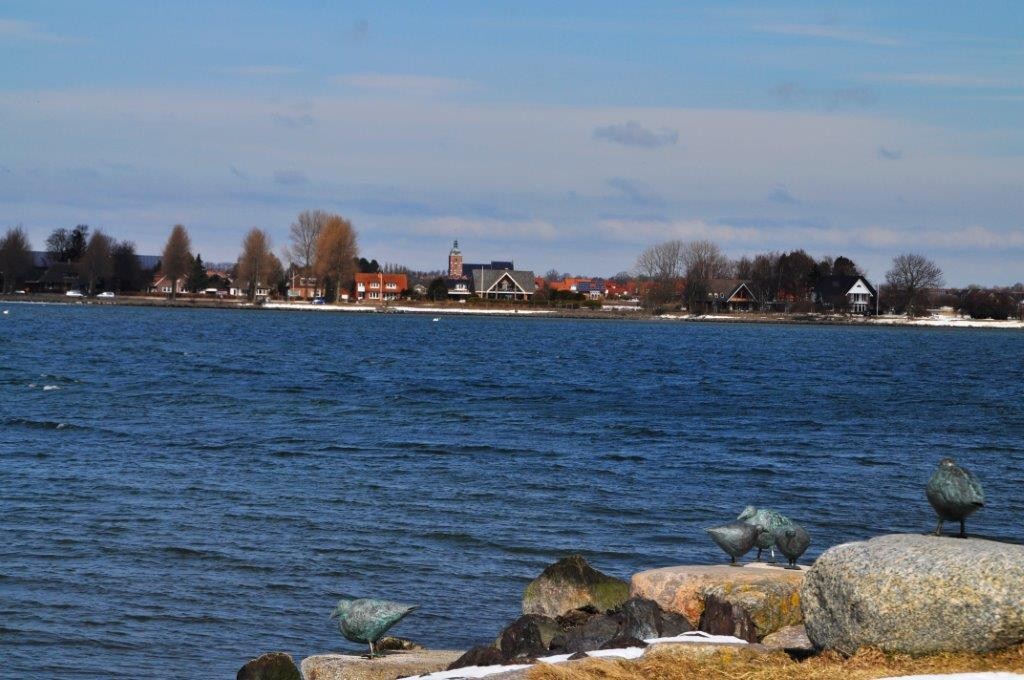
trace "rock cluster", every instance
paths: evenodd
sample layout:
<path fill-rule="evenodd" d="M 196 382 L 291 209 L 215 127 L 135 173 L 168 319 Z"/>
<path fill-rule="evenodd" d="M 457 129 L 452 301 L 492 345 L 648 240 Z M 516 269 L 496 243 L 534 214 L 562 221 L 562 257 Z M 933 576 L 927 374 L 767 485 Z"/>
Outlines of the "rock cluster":
<path fill-rule="evenodd" d="M 665 610 L 681 614 L 696 628 L 709 633 L 731 635 L 753 643 L 782 628 L 802 624 L 800 590 L 806 571 L 748 565 L 742 568 L 719 565 L 709 566 L 693 565 L 664 568 L 640 572 L 632 577 L 631 589 L 632 595 L 651 599 Z"/>
<path fill-rule="evenodd" d="M 303 680 L 291 656 L 282 652 L 274 652 L 261 655 L 245 664 L 237 673 L 236 680 Z"/>
<path fill-rule="evenodd" d="M 656 637 L 671 637 L 693 629 L 684 616 L 664 611 L 654 602 L 640 598 L 633 598 L 612 609 L 601 611 L 589 605 L 569 611 L 557 617 L 526 613 L 503 629 L 496 644 L 474 647 L 452 664 L 449 669 L 478 665 L 529 663 L 539 657 L 563 653 L 578 653 L 602 649 L 636 646 L 646 646 L 642 639 Z"/>
<path fill-rule="evenodd" d="M 838 545 L 824 552 L 808 572 L 801 592 L 807 635 L 816 647 L 850 653 L 862 646 L 876 646 L 885 651 L 921 654 L 948 651 L 984 652 L 1024 643 L 1024 546 L 977 539 L 962 539 L 915 535 L 885 535 L 866 541 Z"/>

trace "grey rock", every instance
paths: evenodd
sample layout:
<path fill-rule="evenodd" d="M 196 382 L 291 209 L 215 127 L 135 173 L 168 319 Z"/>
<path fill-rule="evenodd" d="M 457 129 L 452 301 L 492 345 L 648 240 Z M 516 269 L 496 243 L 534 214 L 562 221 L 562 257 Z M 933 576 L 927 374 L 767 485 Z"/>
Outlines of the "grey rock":
<path fill-rule="evenodd" d="M 302 680 L 298 669 L 290 655 L 282 652 L 274 652 L 272 653 L 264 654 L 246 663 L 237 673 L 236 680 Z"/>
<path fill-rule="evenodd" d="M 443 670 L 461 656 L 463 652 L 448 650 L 413 650 L 386 652 L 372 659 L 362 655 L 323 654 L 306 657 L 301 664 L 302 677 L 306 680 L 393 680 L 404 677 L 431 673 Z"/>
<path fill-rule="evenodd" d="M 480 645 L 472 648 L 448 666 L 446 670 L 475 666 L 481 666 L 502 665 L 506 663 L 506 659 L 498 649 L 490 645 Z"/>
<path fill-rule="evenodd" d="M 817 648 L 832 649 L 848 654 L 863 646 L 874 646 L 888 652 L 923 654 L 947 651 L 985 652 L 1024 643 L 1024 546 L 977 539 L 960 539 L 914 535 L 886 535 L 866 541 L 838 545 L 824 552 L 805 575 L 801 596 L 807 635 Z"/>
<path fill-rule="evenodd" d="M 583 625 L 572 629 L 565 633 L 564 652 L 586 652 L 599 649 L 609 641 L 619 636 L 622 625 L 621 620 L 613 616 L 605 615 L 598 615 L 591 618 Z"/>
<path fill-rule="evenodd" d="M 553 638 L 562 631 L 555 620 L 545 616 L 534 614 L 528 614 L 520 617 L 506 627 L 501 633 L 499 646 L 502 656 L 507 660 L 522 658 L 533 658 L 545 655 Z"/>
<path fill-rule="evenodd" d="M 805 657 L 813 653 L 816 649 L 807 636 L 805 627 L 801 625 L 785 627 L 764 637 L 761 642 L 764 646 L 773 651 L 778 650 L 784 651 L 792 656 Z"/>

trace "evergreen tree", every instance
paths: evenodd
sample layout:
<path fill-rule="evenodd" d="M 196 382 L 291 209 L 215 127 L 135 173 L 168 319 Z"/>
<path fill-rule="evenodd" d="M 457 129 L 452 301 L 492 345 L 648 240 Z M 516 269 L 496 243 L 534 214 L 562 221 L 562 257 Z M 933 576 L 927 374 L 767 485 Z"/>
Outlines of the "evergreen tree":
<path fill-rule="evenodd" d="M 205 265 L 201 257 L 201 254 L 197 254 L 195 258 L 192 258 L 187 280 L 187 286 L 190 292 L 195 293 L 203 291 L 207 286 L 209 279 Z"/>

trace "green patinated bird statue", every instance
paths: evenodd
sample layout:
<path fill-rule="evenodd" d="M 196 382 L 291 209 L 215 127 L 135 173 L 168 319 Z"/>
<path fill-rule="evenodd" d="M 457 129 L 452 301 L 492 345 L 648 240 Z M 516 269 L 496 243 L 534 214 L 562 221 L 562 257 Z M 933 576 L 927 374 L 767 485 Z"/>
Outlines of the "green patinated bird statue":
<path fill-rule="evenodd" d="M 941 535 L 944 521 L 960 521 L 959 537 L 966 538 L 965 519 L 984 505 L 984 494 L 979 479 L 968 470 L 957 465 L 953 459 L 948 457 L 941 459 L 926 488 L 926 496 L 939 518 L 935 535 Z"/>
<path fill-rule="evenodd" d="M 802 554 L 806 551 L 810 544 L 810 535 L 801 525 L 793 523 L 791 526 L 780 529 L 775 538 L 775 544 L 787 559 L 788 563 L 787 569 L 798 569 L 796 562 Z"/>
<path fill-rule="evenodd" d="M 332 612 L 330 619 L 338 618 L 340 633 L 349 641 L 369 644 L 370 659 L 375 657 L 374 644 L 392 627 L 413 611 L 416 607 L 389 601 L 365 598 L 342 598 Z"/>
<path fill-rule="evenodd" d="M 723 525 L 705 529 L 714 542 L 730 556 L 732 566 L 740 566 L 737 562 L 737 558 L 742 556 L 751 550 L 759 538 L 760 530 L 757 526 L 746 522 L 738 521 L 733 521 Z"/>
<path fill-rule="evenodd" d="M 756 526 L 761 530 L 756 545 L 758 549 L 756 561 L 761 561 L 762 550 L 769 549 L 771 556 L 770 563 L 776 563 L 774 550 L 777 537 L 780 531 L 793 525 L 791 520 L 775 510 L 763 508 L 759 509 L 749 504 L 736 519 Z"/>

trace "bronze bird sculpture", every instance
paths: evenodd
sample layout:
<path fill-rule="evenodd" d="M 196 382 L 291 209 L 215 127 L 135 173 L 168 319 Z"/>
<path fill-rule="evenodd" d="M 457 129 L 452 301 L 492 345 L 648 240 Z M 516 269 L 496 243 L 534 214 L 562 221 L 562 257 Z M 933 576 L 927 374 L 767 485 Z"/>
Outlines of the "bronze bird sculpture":
<path fill-rule="evenodd" d="M 756 561 L 760 561 L 763 549 L 769 549 L 771 553 L 770 563 L 776 563 L 774 549 L 777 536 L 782 529 L 787 528 L 793 524 L 791 520 L 775 510 L 764 508 L 759 509 L 749 504 L 737 518 L 737 519 L 757 526 L 761 531 L 756 544 L 758 549 Z"/>
<path fill-rule="evenodd" d="M 935 535 L 941 535 L 944 521 L 960 521 L 959 537 L 966 538 L 965 519 L 984 505 L 984 495 L 980 482 L 976 476 L 968 470 L 957 465 L 953 459 L 948 457 L 941 459 L 926 488 L 926 496 L 939 518 Z"/>
<path fill-rule="evenodd" d="M 723 525 L 705 529 L 713 541 L 731 557 L 731 566 L 740 566 L 737 562 L 737 558 L 742 556 L 753 548 L 759 537 L 760 531 L 755 525 L 740 521 L 733 521 Z"/>
<path fill-rule="evenodd" d="M 789 526 L 781 529 L 775 538 L 775 544 L 788 561 L 787 569 L 798 569 L 796 562 L 799 558 L 807 549 L 810 543 L 810 537 L 807 531 L 801 525 L 793 523 Z"/>
<path fill-rule="evenodd" d="M 332 619 L 338 618 L 340 633 L 349 641 L 369 644 L 369 658 L 375 658 L 374 644 L 391 628 L 417 607 L 389 601 L 365 598 L 342 598 L 330 615 Z"/>

